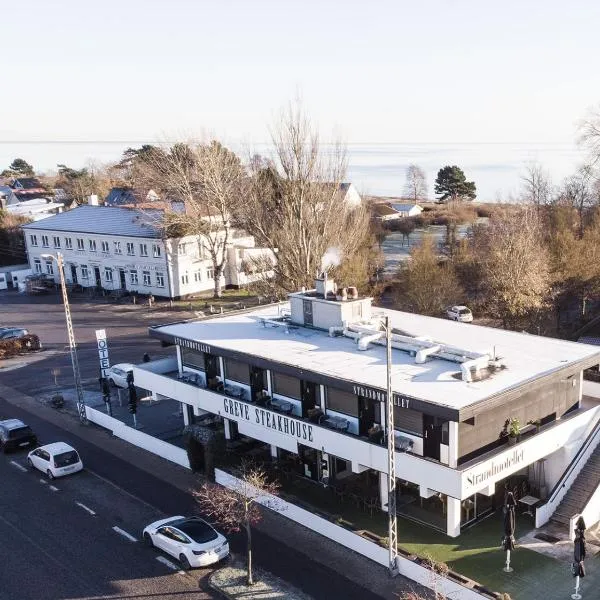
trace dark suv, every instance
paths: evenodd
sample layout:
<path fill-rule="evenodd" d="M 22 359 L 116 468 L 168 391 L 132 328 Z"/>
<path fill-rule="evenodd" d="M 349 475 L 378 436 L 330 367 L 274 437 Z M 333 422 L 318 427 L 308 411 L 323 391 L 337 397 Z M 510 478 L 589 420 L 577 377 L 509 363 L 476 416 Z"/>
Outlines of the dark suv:
<path fill-rule="evenodd" d="M 4 453 L 21 448 L 28 447 L 33 447 L 37 446 L 38 441 L 36 436 L 31 429 L 31 428 L 18 419 L 10 419 L 8 420 L 0 421 L 0 447 Z"/>

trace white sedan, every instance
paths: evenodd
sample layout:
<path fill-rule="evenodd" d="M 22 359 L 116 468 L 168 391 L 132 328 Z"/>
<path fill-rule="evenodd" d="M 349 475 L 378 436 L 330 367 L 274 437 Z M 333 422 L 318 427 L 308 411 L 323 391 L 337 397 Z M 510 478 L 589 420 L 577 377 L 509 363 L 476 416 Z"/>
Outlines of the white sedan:
<path fill-rule="evenodd" d="M 157 521 L 147 526 L 143 531 L 143 539 L 147 546 L 159 548 L 174 558 L 178 559 L 183 569 L 187 570 L 193 567 L 204 567 L 215 563 L 229 556 L 229 547 L 227 539 L 204 520 L 194 517 L 175 516 Z"/>
<path fill-rule="evenodd" d="M 459 305 L 457 306 L 453 306 L 447 309 L 446 314 L 449 319 L 461 322 L 473 322 L 473 316 L 471 310 L 465 306 Z"/>
<path fill-rule="evenodd" d="M 111 367 L 107 369 L 106 376 L 110 383 L 115 386 L 123 388 L 128 388 L 127 377 L 128 373 L 132 372 L 134 365 L 129 363 L 121 363 Z"/>
<path fill-rule="evenodd" d="M 51 479 L 80 471 L 83 469 L 83 464 L 76 450 L 69 445 L 63 442 L 57 442 L 41 446 L 32 451 L 28 454 L 27 461 L 30 466 L 39 470 L 46 474 L 50 480 Z"/>

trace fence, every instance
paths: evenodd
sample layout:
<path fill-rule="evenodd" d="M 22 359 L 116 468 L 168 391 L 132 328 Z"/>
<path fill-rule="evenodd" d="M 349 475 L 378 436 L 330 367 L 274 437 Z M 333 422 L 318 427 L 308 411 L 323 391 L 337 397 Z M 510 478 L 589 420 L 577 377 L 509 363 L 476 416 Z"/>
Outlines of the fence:
<path fill-rule="evenodd" d="M 135 429 L 116 419 L 86 405 L 86 413 L 88 420 L 111 431 L 113 435 L 145 450 L 187 468 L 190 468 L 187 452 L 183 449 L 163 441 L 159 439 Z"/>

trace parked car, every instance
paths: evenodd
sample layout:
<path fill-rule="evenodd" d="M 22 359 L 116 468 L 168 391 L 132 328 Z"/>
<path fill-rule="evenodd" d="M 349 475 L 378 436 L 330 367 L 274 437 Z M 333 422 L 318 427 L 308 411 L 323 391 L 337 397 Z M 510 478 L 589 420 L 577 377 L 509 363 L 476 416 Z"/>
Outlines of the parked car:
<path fill-rule="evenodd" d="M 128 387 L 127 381 L 127 377 L 128 373 L 132 373 L 134 365 L 129 363 L 120 363 L 109 368 L 107 371 L 106 377 L 112 385 L 119 387 L 124 388 Z"/>
<path fill-rule="evenodd" d="M 446 314 L 449 319 L 461 322 L 473 322 L 473 316 L 471 310 L 465 306 L 461 305 L 453 306 L 447 309 Z"/>
<path fill-rule="evenodd" d="M 0 340 L 14 339 L 21 338 L 28 335 L 28 330 L 23 328 L 5 328 L 0 328 Z"/>
<path fill-rule="evenodd" d="M 29 426 L 17 419 L 0 420 L 0 446 L 4 453 L 21 448 L 28 447 L 35 447 L 38 442 L 36 436 Z"/>
<path fill-rule="evenodd" d="M 27 461 L 30 466 L 43 472 L 51 479 L 81 471 L 83 468 L 83 464 L 76 450 L 69 445 L 63 442 L 56 442 L 39 447 L 28 454 Z"/>
<path fill-rule="evenodd" d="M 215 563 L 229 556 L 229 545 L 227 539 L 209 524 L 200 518 L 194 517 L 175 516 L 157 521 L 147 526 L 143 531 L 144 542 L 150 547 L 156 547 L 177 559 L 185 570 L 195 567 L 204 567 Z"/>

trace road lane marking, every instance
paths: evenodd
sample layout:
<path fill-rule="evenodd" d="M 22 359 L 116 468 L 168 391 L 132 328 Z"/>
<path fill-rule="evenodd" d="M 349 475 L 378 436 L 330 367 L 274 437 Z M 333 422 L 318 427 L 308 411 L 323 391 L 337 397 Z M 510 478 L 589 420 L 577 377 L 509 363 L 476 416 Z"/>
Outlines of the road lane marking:
<path fill-rule="evenodd" d="M 91 509 L 85 505 L 77 501 L 74 503 L 77 505 L 93 516 L 96 516 L 96 512 Z"/>
<path fill-rule="evenodd" d="M 40 477 L 39 482 L 42 484 L 46 485 L 48 483 L 46 479 L 41 478 Z"/>
<path fill-rule="evenodd" d="M 130 541 L 135 542 L 139 541 L 134 536 L 130 534 L 126 531 L 117 526 L 113 526 L 112 529 L 116 532 Z"/>
<path fill-rule="evenodd" d="M 49 485 L 49 489 L 53 491 L 54 492 L 60 491 L 59 490 L 59 488 L 58 488 L 53 485 Z"/>
<path fill-rule="evenodd" d="M 179 571 L 180 570 L 178 566 L 177 566 L 172 562 L 166 558 L 162 556 L 157 556 L 156 559 L 159 562 L 165 565 L 171 569 L 175 571 Z"/>
<path fill-rule="evenodd" d="M 15 461 L 11 459 L 10 463 L 21 471 L 23 472 L 27 472 L 27 468 L 24 467 Z"/>

